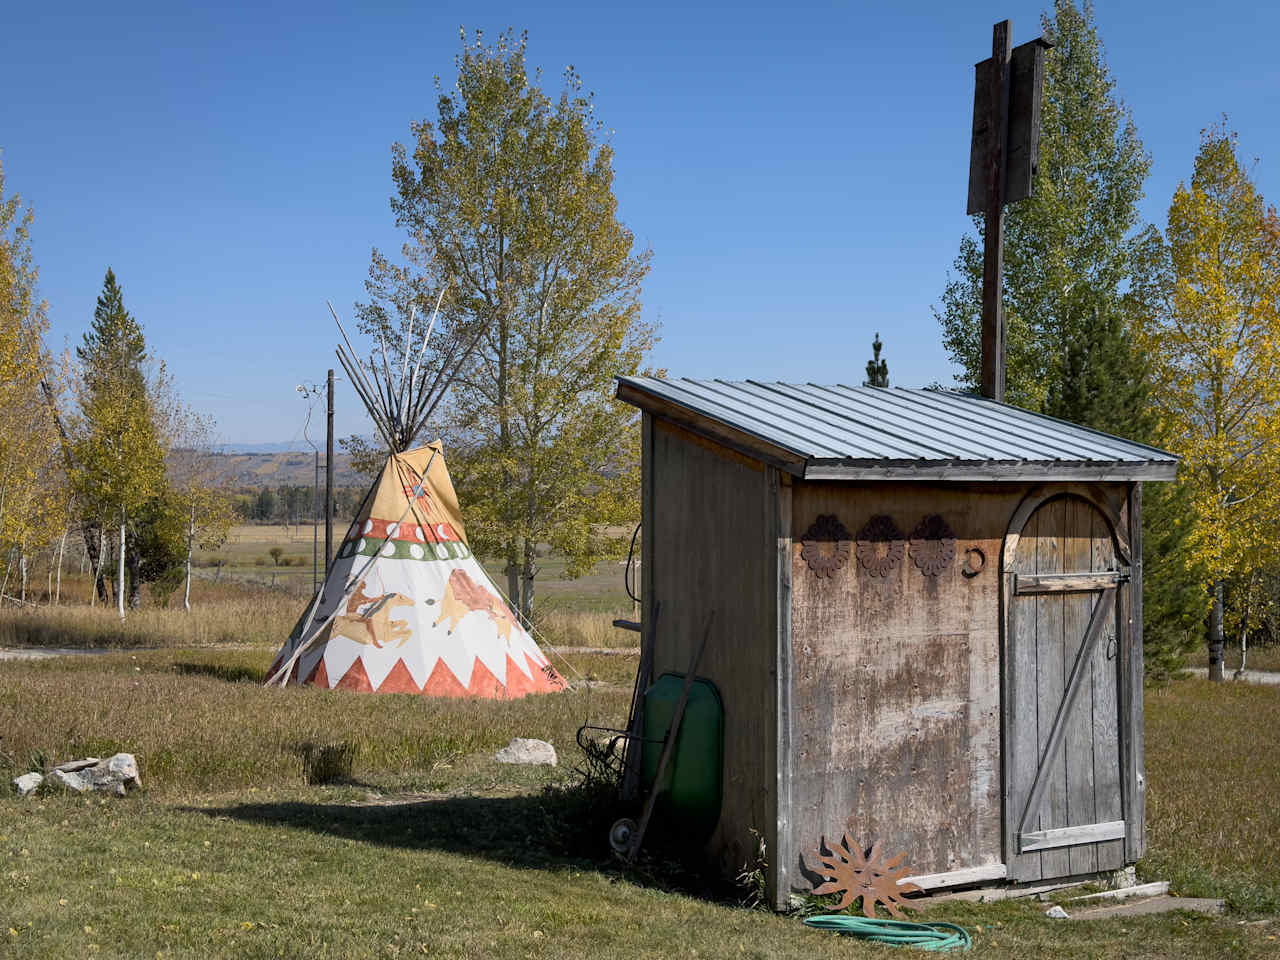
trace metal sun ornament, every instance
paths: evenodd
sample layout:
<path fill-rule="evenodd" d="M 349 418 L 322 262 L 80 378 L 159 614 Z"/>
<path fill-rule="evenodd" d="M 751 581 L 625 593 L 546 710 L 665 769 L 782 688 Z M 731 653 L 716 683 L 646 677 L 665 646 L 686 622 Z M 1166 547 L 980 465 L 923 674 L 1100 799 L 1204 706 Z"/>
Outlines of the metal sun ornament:
<path fill-rule="evenodd" d="M 815 575 L 820 578 L 828 578 L 846 565 L 851 555 L 851 535 L 835 515 L 819 515 L 801 538 L 801 556 Z"/>
<path fill-rule="evenodd" d="M 862 913 L 869 918 L 874 918 L 876 902 L 881 903 L 896 918 L 903 919 L 902 908 L 918 909 L 902 898 L 904 894 L 922 891 L 918 884 L 900 881 L 911 873 L 911 868 L 901 865 L 907 856 L 904 851 L 886 860 L 882 854 L 880 841 L 876 840 L 867 852 L 852 839 L 853 823 L 852 817 L 840 842 L 834 844 L 824 836 L 818 846 L 802 855 L 805 868 L 825 881 L 814 888 L 813 893 L 818 895 L 834 893 L 842 894 L 836 909 L 847 909 L 860 898 Z"/>

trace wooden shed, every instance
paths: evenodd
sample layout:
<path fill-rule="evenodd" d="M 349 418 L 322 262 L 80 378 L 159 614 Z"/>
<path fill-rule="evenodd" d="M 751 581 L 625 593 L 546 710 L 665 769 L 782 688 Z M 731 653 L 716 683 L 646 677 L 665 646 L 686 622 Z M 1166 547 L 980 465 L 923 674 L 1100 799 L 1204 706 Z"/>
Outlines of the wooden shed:
<path fill-rule="evenodd" d="M 816 883 L 800 856 L 851 825 L 853 837 L 905 853 L 916 883 L 927 889 L 987 882 L 1034 881 L 1102 873 L 1136 862 L 1145 845 L 1141 622 L 1141 481 L 1173 479 L 1178 462 L 1166 452 L 971 395 L 943 391 L 623 377 L 616 395 L 643 410 L 643 644 L 651 654 L 651 676 L 685 671 L 710 616 L 714 622 L 697 674 L 717 685 L 724 708 L 723 800 L 708 850 L 728 873 L 755 859 L 754 831 L 765 840 L 769 894 L 777 907 Z"/>

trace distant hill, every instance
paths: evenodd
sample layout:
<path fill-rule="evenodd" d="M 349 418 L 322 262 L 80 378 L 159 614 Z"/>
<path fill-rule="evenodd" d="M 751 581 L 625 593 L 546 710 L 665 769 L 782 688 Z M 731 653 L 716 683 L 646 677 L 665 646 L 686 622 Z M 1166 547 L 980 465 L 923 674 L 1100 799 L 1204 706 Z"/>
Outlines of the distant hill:
<path fill-rule="evenodd" d="M 314 454 L 310 451 L 245 452 L 242 447 L 236 452 L 225 451 L 217 454 L 221 474 L 226 476 L 231 486 L 260 488 L 284 485 L 297 486 L 310 486 L 315 480 Z M 368 481 L 351 469 L 349 458 L 341 453 L 335 455 L 335 487 L 367 487 Z M 320 484 L 324 484 L 323 454 L 322 454 Z M 273 446 L 265 444 L 253 446 Z"/>
<path fill-rule="evenodd" d="M 225 443 L 216 445 L 215 450 L 220 453 L 282 453 L 299 452 L 295 442 L 263 442 L 261 443 Z M 300 452 L 310 452 L 308 449 Z"/>

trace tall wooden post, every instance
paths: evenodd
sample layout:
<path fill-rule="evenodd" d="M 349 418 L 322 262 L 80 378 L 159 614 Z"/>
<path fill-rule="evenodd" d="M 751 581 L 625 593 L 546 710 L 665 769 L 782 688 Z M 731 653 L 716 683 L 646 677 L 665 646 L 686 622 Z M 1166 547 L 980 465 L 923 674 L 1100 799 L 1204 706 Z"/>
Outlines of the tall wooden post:
<path fill-rule="evenodd" d="M 1011 21 L 1005 20 L 993 26 L 992 63 L 986 108 L 989 135 L 985 163 L 986 200 L 984 242 L 983 303 L 981 335 L 982 351 L 981 390 L 983 395 L 1001 403 L 1005 398 L 1005 328 L 1002 301 L 1003 240 L 1004 236 L 1003 209 L 1008 120 L 1011 43 Z"/>
<path fill-rule="evenodd" d="M 1038 147 L 1045 52 L 1051 45 L 1041 37 L 1012 49 L 1011 21 L 1006 20 L 993 25 L 992 58 L 976 64 L 974 112 L 969 177 L 968 213 L 984 215 L 984 258 L 981 333 L 981 393 L 989 398 L 1003 403 L 1006 391 L 1006 343 L 1002 275 L 1003 269 L 1004 205 L 1032 196 L 1038 165 Z"/>
<path fill-rule="evenodd" d="M 325 573 L 327 578 L 332 560 L 332 546 L 334 511 L 334 493 L 333 489 L 334 475 L 334 371 L 330 368 L 327 373 L 327 412 L 326 445 L 325 541 Z"/>

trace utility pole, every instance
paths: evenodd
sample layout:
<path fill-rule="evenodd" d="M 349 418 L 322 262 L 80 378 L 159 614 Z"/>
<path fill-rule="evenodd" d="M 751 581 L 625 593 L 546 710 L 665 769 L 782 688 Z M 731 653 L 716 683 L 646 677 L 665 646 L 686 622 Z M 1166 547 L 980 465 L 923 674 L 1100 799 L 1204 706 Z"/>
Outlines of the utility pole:
<path fill-rule="evenodd" d="M 325 538 L 325 573 L 327 578 L 333 557 L 332 546 L 334 510 L 334 371 L 330 368 L 327 373 L 327 406 L 326 449 Z"/>
<path fill-rule="evenodd" d="M 314 450 L 314 472 L 312 506 L 313 528 L 313 595 L 318 589 L 319 568 L 318 561 L 318 535 L 319 523 L 318 519 L 319 507 L 318 492 L 320 467 L 318 450 Z"/>
<path fill-rule="evenodd" d="M 1037 168 L 1045 50 L 1051 45 L 1041 37 L 1012 49 L 1012 21 L 1005 20 L 993 25 L 992 57 L 975 65 L 975 96 L 967 213 L 984 215 L 983 308 L 981 326 L 981 395 L 999 402 L 1005 401 L 1006 375 L 1006 346 L 1002 277 L 1005 204 L 1031 197 Z"/>

